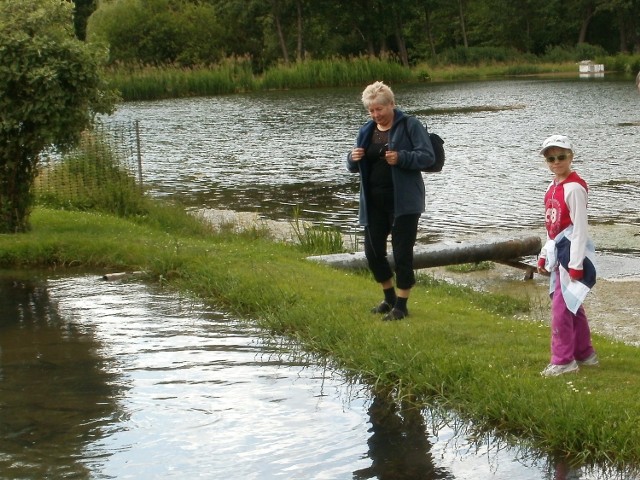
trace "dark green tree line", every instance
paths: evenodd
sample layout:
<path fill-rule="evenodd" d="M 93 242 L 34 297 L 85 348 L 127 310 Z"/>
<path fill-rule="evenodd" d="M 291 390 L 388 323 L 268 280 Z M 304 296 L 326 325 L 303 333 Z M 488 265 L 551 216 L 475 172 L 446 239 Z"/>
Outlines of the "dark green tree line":
<path fill-rule="evenodd" d="M 466 49 L 474 47 L 492 47 L 510 49 L 525 54 L 541 55 L 556 46 L 573 47 L 579 44 L 600 45 L 608 54 L 640 52 L 640 0 L 354 0 L 347 2 L 328 0 L 100 0 L 95 5 L 89 0 L 76 0 L 77 15 L 86 15 L 92 3 L 96 10 L 88 21 L 89 40 L 103 40 L 111 46 L 111 61 L 137 61 L 143 63 L 162 64 L 176 62 L 182 64 L 213 63 L 225 56 L 249 56 L 258 71 L 279 62 L 285 64 L 303 59 L 366 55 L 385 56 L 392 55 L 407 66 L 422 61 L 437 61 L 441 53 L 453 49 Z M 75 24 L 84 25 L 77 18 Z"/>

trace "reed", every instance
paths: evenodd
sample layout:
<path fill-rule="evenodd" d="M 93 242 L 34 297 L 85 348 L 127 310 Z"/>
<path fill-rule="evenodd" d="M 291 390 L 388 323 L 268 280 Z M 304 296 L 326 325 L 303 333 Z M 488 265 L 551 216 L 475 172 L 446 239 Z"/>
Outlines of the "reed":
<path fill-rule="evenodd" d="M 293 220 L 290 222 L 300 248 L 303 252 L 312 255 L 342 253 L 346 251 L 343 240 L 341 231 L 336 227 L 310 224 L 301 220 L 299 209 L 295 208 L 293 212 Z"/>
<path fill-rule="evenodd" d="M 410 81 L 415 79 L 414 74 L 395 61 L 380 59 L 372 57 L 355 57 L 357 58 L 341 59 L 312 60 L 296 63 L 288 66 L 280 65 L 270 69 L 263 74 L 258 84 L 262 90 L 315 88 L 365 85 L 376 79 L 394 83 L 401 83 Z"/>
<path fill-rule="evenodd" d="M 605 56 L 600 49 L 586 45 L 579 48 L 569 49 L 557 47 L 541 57 L 521 54 L 509 49 L 482 47 L 449 50 L 430 62 L 423 62 L 410 68 L 404 67 L 392 58 L 380 58 L 365 56 L 346 58 L 314 59 L 297 62 L 287 65 L 276 65 L 259 74 L 253 72 L 251 59 L 247 57 L 233 57 L 225 59 L 215 65 L 186 68 L 175 65 L 156 66 L 130 65 L 114 65 L 104 72 L 111 86 L 120 91 L 124 101 L 216 95 L 264 90 L 274 90 L 363 86 L 377 79 L 392 83 L 469 80 L 511 76 L 557 74 L 577 74 L 576 62 L 585 58 L 591 58 L 598 63 L 604 63 L 606 70 L 635 75 L 640 68 L 640 55 L 625 55 Z"/>
<path fill-rule="evenodd" d="M 252 72 L 250 59 L 246 58 L 229 58 L 216 65 L 188 68 L 177 66 L 140 66 L 118 65 L 107 69 L 104 73 L 111 87 L 117 89 L 125 101 L 144 100 L 180 97 L 217 95 L 260 90 L 271 90 L 334 87 L 368 84 L 375 78 L 397 83 L 415 80 L 415 74 L 394 61 L 369 57 L 358 57 L 347 59 L 332 59 L 297 62 L 289 66 L 279 65 L 268 70 L 261 75 L 256 75 Z"/>
<path fill-rule="evenodd" d="M 178 66 L 122 66 L 112 67 L 104 72 L 111 86 L 120 91 L 123 99 L 128 101 L 227 94 L 256 90 L 256 80 L 252 72 L 250 60 L 244 58 L 230 58 L 214 66 L 207 66 L 187 68 Z"/>

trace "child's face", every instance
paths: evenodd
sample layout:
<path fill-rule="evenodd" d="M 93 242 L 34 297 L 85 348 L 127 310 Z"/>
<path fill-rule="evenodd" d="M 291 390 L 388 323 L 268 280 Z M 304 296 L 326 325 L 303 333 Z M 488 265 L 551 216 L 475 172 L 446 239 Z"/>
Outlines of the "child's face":
<path fill-rule="evenodd" d="M 545 160 L 551 172 L 555 174 L 556 178 L 563 179 L 567 177 L 571 172 L 571 165 L 573 154 L 571 150 L 566 149 L 559 147 L 550 147 L 544 152 Z"/>

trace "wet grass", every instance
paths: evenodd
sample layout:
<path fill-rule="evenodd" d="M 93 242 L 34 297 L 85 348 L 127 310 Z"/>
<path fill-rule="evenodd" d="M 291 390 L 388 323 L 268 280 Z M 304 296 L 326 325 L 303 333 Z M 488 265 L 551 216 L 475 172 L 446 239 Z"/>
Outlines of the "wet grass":
<path fill-rule="evenodd" d="M 75 268 L 90 268 L 100 272 L 144 270 L 147 280 L 189 293 L 247 319 L 275 335 L 285 335 L 306 352 L 326 357 L 337 367 L 349 372 L 352 377 L 392 392 L 395 397 L 443 407 L 472 422 L 481 443 L 483 434 L 497 432 L 499 436 L 556 456 L 582 462 L 623 466 L 640 464 L 640 364 L 638 349 L 597 335 L 593 339 L 603 364 L 598 368 L 582 368 L 578 374 L 545 380 L 538 373 L 548 363 L 549 335 L 547 323 L 520 319 L 527 314 L 528 303 L 508 297 L 484 294 L 421 275 L 409 304 L 411 315 L 406 321 L 386 323 L 368 312 L 380 299 L 380 294 L 369 275 L 363 272 L 344 272 L 306 260 L 307 253 L 300 247 L 274 242 L 259 232 L 236 233 L 223 229 L 213 231 L 202 228 L 195 219 L 174 209 L 159 216 L 153 212 L 127 219 L 104 213 L 55 210 L 39 207 L 31 214 L 32 231 L 23 235 L 0 235 L 0 268 L 43 267 L 64 268 L 72 275 Z"/>

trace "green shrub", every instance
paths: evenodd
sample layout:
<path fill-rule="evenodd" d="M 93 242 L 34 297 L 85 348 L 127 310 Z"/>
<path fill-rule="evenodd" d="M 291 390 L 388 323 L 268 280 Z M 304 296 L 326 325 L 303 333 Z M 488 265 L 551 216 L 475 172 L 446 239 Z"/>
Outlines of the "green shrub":
<path fill-rule="evenodd" d="M 598 57 L 606 55 L 606 51 L 602 47 L 585 43 L 581 43 L 573 47 L 563 46 L 549 46 L 542 57 L 542 61 L 556 63 L 571 62 L 579 62 L 583 60 L 594 60 Z"/>
<path fill-rule="evenodd" d="M 605 71 L 614 72 L 619 72 L 635 76 L 640 70 L 640 54 L 636 54 L 632 55 L 628 54 L 619 54 L 614 56 L 605 56 L 598 59 L 598 63 L 602 63 L 605 67 Z"/>
<path fill-rule="evenodd" d="M 438 64 L 469 65 L 480 65 L 490 63 L 506 63 L 531 61 L 531 56 L 526 56 L 514 48 L 500 47 L 470 47 L 466 48 L 461 46 L 448 49 L 442 52 L 438 57 Z"/>

